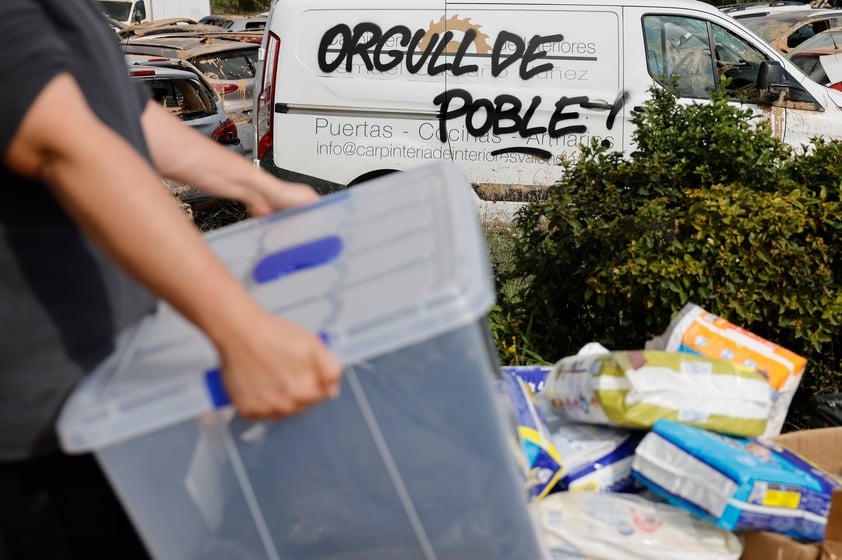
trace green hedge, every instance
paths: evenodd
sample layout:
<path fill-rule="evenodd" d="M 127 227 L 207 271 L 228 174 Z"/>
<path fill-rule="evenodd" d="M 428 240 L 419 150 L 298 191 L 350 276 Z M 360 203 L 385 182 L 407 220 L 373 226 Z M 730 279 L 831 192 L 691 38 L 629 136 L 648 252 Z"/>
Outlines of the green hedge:
<path fill-rule="evenodd" d="M 251 15 L 267 11 L 271 8 L 271 0 L 211 0 L 210 5 L 212 14 L 238 14 Z"/>
<path fill-rule="evenodd" d="M 842 208 L 842 144 L 815 140 L 814 149 L 805 154 L 780 143 L 750 111 L 731 105 L 723 92 L 714 92 L 710 103 L 683 105 L 666 89 L 653 88 L 652 97 L 634 116 L 636 150 L 628 158 L 595 145 L 585 148 L 579 161 L 565 165 L 561 180 L 550 189 L 548 199 L 525 206 L 514 221 L 512 251 L 500 283 L 524 282 L 516 298 L 502 298 L 499 316 L 506 316 L 511 331 L 529 326 L 530 351 L 550 362 L 575 352 L 586 342 L 597 341 L 612 349 L 635 349 L 666 328 L 673 314 L 690 301 L 810 360 L 795 407 L 800 407 L 812 394 L 839 391 L 842 374 L 838 353 L 842 347 Z"/>

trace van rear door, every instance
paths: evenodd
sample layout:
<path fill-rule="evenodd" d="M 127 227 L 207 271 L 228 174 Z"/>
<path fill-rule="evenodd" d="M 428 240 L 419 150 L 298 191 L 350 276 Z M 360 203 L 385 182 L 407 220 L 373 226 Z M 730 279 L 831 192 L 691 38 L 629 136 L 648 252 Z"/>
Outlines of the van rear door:
<path fill-rule="evenodd" d="M 622 81 L 622 29 L 619 9 L 605 6 L 520 5 L 451 3 L 447 5 L 446 25 L 455 37 L 451 54 L 452 70 L 447 74 L 446 93 L 435 100 L 440 116 L 440 131 L 446 138 L 452 158 L 462 166 L 482 199 L 528 200 L 539 196 L 561 176 L 560 160 L 577 158 L 580 144 L 595 142 L 622 150 L 625 111 Z"/>

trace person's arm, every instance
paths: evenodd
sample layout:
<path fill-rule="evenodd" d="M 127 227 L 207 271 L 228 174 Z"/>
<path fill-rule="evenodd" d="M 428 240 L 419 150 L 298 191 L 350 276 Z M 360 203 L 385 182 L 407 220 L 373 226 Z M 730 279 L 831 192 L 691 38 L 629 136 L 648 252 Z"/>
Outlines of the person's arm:
<path fill-rule="evenodd" d="M 264 215 L 272 211 L 306 204 L 318 200 L 318 194 L 307 185 L 282 181 L 253 165 L 251 161 L 204 136 L 188 126 L 154 102 L 149 102 L 143 114 L 142 124 L 155 166 L 161 175 L 213 195 L 243 202 L 252 216 Z"/>
<path fill-rule="evenodd" d="M 65 73 L 51 80 L 28 109 L 5 155 L 5 165 L 22 176 L 43 180 L 87 235 L 131 275 L 169 303 L 206 333 L 219 351 L 225 385 L 237 410 L 246 417 L 280 417 L 301 411 L 327 397 L 337 395 L 341 366 L 318 338 L 305 330 L 272 316 L 257 306 L 245 289 L 212 252 L 194 226 L 184 216 L 150 165 L 121 137 L 98 120 L 88 106 L 74 79 Z"/>

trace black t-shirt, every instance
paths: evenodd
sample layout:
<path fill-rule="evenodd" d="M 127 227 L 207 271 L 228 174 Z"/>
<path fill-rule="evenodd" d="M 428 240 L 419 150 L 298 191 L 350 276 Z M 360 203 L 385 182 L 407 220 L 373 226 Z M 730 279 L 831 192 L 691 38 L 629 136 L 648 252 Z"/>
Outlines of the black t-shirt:
<path fill-rule="evenodd" d="M 155 299 L 107 259 L 74 225 L 44 184 L 22 179 L 4 167 L 0 168 L 0 460 L 20 459 L 56 449 L 54 422 L 63 402 L 78 381 L 111 351 L 115 333 L 154 309 Z M 129 79 L 126 63 L 116 38 L 92 0 L 1 0 L 0 5 L 0 74 L 5 85 L 0 90 L 0 146 L 4 155 L 25 113 L 44 86 L 59 73 L 68 72 L 75 78 L 96 115 L 150 159 L 139 118 L 148 97 L 144 90 Z M 86 142 L 85 130 L 69 141 Z M 105 146 L 100 157 L 110 157 Z"/>

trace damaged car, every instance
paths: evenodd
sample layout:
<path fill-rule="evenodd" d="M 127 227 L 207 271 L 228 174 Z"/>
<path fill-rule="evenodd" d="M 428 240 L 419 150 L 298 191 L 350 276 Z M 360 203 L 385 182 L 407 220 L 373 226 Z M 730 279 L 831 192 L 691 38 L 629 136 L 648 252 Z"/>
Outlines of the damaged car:
<path fill-rule="evenodd" d="M 138 36 L 124 39 L 122 43 L 124 53 L 135 56 L 140 55 L 150 57 L 156 56 L 187 61 L 198 69 L 208 80 L 220 96 L 224 110 L 235 122 L 242 142 L 244 155 L 250 158 L 253 152 L 253 130 L 252 99 L 253 95 L 259 44 L 224 37 L 219 34 L 207 36 L 200 33 L 180 33 L 169 35 Z"/>

